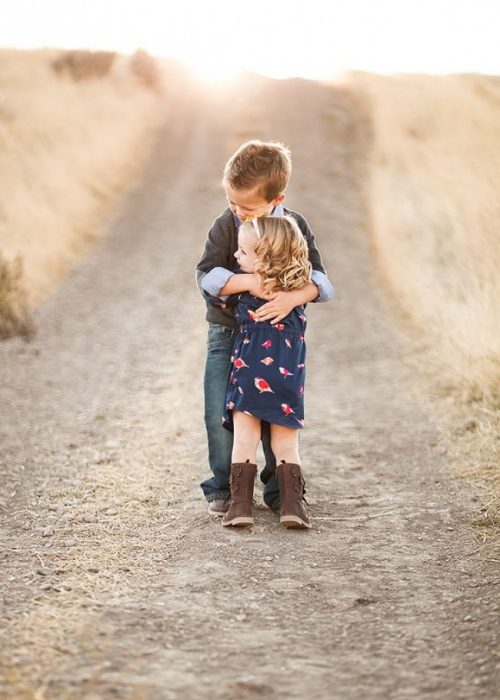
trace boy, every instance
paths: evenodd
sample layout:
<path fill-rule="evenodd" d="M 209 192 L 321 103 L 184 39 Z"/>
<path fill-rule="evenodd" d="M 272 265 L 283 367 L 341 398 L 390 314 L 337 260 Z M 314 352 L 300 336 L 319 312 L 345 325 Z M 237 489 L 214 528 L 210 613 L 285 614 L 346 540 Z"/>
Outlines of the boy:
<path fill-rule="evenodd" d="M 235 253 L 238 247 L 238 229 L 242 222 L 261 216 L 277 216 L 290 215 L 296 220 L 308 244 L 309 256 L 313 268 L 312 281 L 298 290 L 278 293 L 258 310 L 258 318 L 277 323 L 297 305 L 315 301 L 319 302 L 331 300 L 336 292 L 328 279 L 310 227 L 302 215 L 283 207 L 284 193 L 291 175 L 291 153 L 282 143 L 254 141 L 241 145 L 226 163 L 222 182 L 229 206 L 214 222 L 208 233 L 203 254 L 197 266 L 197 284 L 207 303 L 208 349 L 204 380 L 205 408 L 205 422 L 208 440 L 209 463 L 213 476 L 199 484 L 209 505 L 208 513 L 222 517 L 229 508 L 230 496 L 229 477 L 231 469 L 232 434 L 222 426 L 225 397 L 231 363 L 231 355 L 234 337 L 238 328 L 232 307 L 216 297 L 233 273 Z M 275 473 L 276 462 L 270 447 L 269 425 L 262 422 L 262 442 L 267 466 L 260 475 L 264 484 L 264 503 L 274 511 L 280 508 L 279 486 Z M 248 289 L 257 295 L 259 290 Z"/>

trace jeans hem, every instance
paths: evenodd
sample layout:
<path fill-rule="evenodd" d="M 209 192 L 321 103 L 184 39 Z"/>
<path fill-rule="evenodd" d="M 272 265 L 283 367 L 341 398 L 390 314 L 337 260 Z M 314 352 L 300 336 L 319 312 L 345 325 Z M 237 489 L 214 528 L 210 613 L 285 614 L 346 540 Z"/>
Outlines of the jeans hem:
<path fill-rule="evenodd" d="M 209 496 L 205 496 L 207 503 L 211 503 L 212 501 L 219 500 L 224 500 L 230 496 L 230 492 L 222 492 L 219 494 L 212 494 Z"/>

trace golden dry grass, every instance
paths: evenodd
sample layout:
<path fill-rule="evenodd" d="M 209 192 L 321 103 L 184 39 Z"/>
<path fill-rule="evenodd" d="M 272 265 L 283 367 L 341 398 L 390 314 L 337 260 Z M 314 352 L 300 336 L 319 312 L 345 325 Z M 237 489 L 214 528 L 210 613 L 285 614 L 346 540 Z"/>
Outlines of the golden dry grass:
<path fill-rule="evenodd" d="M 353 83 L 367 100 L 373 126 L 373 148 L 371 165 L 370 192 L 374 244 L 382 272 L 399 302 L 428 341 L 432 352 L 436 373 L 444 374 L 452 385 L 465 387 L 469 396 L 492 398 L 498 393 L 500 378 L 500 325 L 498 321 L 500 301 L 500 238 L 498 226 L 500 217 L 500 78 L 478 75 L 414 76 L 400 75 L 387 77 L 365 74 L 352 74 Z"/>
<path fill-rule="evenodd" d="M 32 337 L 34 330 L 34 326 L 30 317 L 25 286 L 23 285 L 22 260 L 19 256 L 9 262 L 5 261 L 0 253 L 0 341 L 13 335 L 20 335 L 26 338 Z"/>
<path fill-rule="evenodd" d="M 153 70 L 145 55 L 129 57 L 101 52 L 68 52 L 52 49 L 32 51 L 0 50 L 0 89 L 3 97 L 0 112 L 0 167 L 1 177 L 0 200 L 0 250 L 6 270 L 18 255 L 22 259 L 24 282 L 29 308 L 36 306 L 54 289 L 71 267 L 100 235 L 117 195 L 140 172 L 162 113 L 158 91 L 151 89 Z M 150 84 L 144 77 L 145 70 Z"/>
<path fill-rule="evenodd" d="M 432 405 L 440 422 L 450 464 L 460 478 L 473 482 L 483 491 L 482 514 L 475 524 L 491 537 L 500 523 L 500 480 L 498 452 L 500 384 L 500 195 L 500 77 L 469 74 L 441 76 L 411 75 L 380 76 L 353 72 L 349 79 L 372 123 L 373 146 L 370 159 L 368 192 L 371 212 L 372 242 L 382 276 L 414 329 L 408 336 L 418 349 L 414 357 L 415 369 L 436 393 L 437 402 Z"/>

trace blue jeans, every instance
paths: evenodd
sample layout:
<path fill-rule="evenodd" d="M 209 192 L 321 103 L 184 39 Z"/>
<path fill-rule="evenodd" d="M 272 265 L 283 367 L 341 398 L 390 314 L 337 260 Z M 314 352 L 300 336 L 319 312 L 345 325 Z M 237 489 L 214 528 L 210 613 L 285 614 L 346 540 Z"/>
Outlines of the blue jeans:
<path fill-rule="evenodd" d="M 207 501 L 226 498 L 230 493 L 229 480 L 231 466 L 231 457 L 233 442 L 233 434 L 221 425 L 231 364 L 231 357 L 236 330 L 222 325 L 210 323 L 208 331 L 207 356 L 204 380 L 205 412 L 205 424 L 207 432 L 209 465 L 213 475 L 199 484 Z M 267 467 L 273 470 L 276 466 L 276 461 L 271 449 L 269 424 L 262 421 L 262 441 Z M 267 482 L 264 488 L 264 501 L 270 508 L 279 498 L 279 487 L 276 475 Z"/>

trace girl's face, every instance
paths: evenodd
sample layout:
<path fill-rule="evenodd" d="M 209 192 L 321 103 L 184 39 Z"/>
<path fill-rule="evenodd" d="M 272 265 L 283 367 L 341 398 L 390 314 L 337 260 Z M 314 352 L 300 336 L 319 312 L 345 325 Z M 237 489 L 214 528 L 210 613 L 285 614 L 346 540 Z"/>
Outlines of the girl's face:
<path fill-rule="evenodd" d="M 235 257 L 241 270 L 250 273 L 254 271 L 254 268 L 257 257 L 255 251 L 258 241 L 256 233 L 251 231 L 246 225 L 239 228 L 238 239 L 238 249 L 235 254 Z"/>

